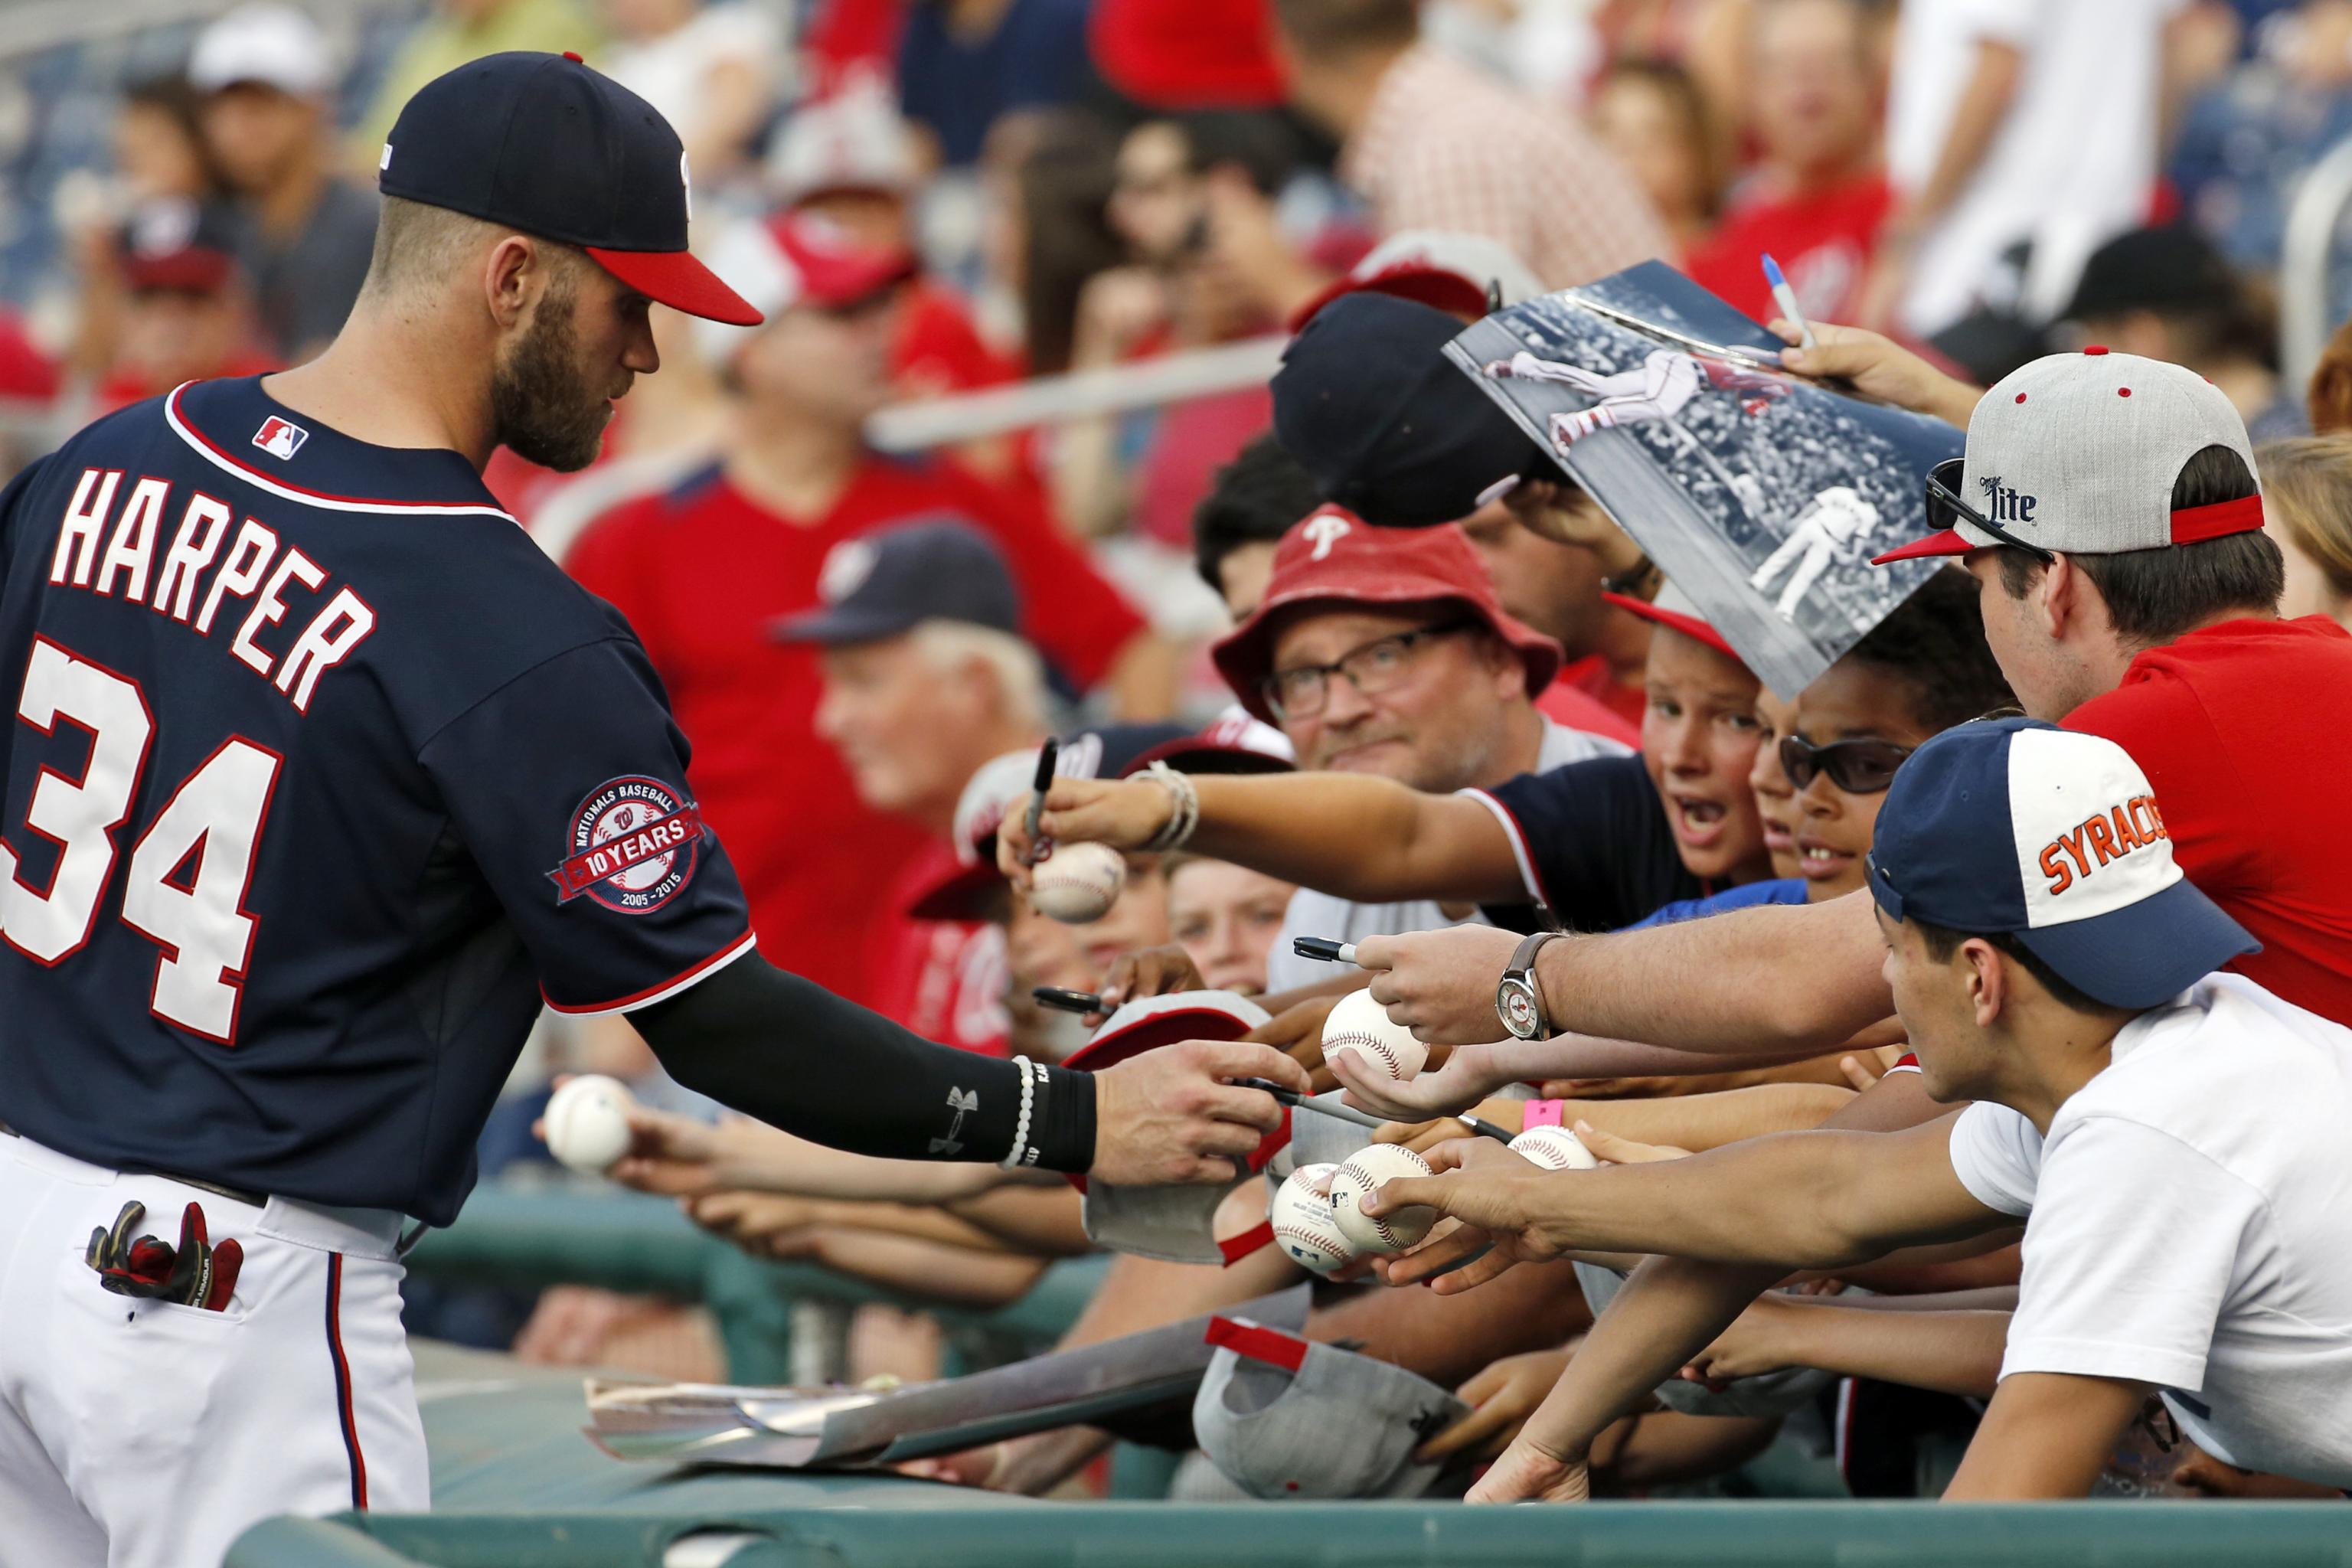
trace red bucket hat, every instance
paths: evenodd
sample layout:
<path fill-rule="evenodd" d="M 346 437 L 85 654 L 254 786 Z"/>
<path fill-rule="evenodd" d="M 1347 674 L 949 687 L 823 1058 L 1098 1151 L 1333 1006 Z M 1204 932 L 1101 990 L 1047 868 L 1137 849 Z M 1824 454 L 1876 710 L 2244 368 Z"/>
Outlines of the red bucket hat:
<path fill-rule="evenodd" d="M 1396 605 L 1435 602 L 1458 603 L 1514 650 L 1525 668 L 1530 698 L 1549 686 L 1565 659 L 1560 644 L 1504 613 L 1483 561 L 1457 524 L 1413 530 L 1375 528 L 1344 509 L 1327 504 L 1294 526 L 1280 540 L 1266 593 L 1247 621 L 1211 647 L 1213 663 L 1240 702 L 1253 715 L 1269 723 L 1278 723 L 1263 693 L 1283 612 L 1307 605 Z"/>

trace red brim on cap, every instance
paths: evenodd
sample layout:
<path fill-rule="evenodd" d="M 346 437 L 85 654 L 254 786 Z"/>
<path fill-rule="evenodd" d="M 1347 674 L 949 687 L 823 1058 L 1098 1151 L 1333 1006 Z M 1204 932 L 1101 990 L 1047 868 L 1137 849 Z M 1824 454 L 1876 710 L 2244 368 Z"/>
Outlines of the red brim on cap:
<path fill-rule="evenodd" d="M 1965 555 L 1980 546 L 1964 537 L 1956 530 L 1948 529 L 1871 558 L 1872 565 L 1883 565 L 1904 560 L 1929 557 L 1949 557 Z"/>
<path fill-rule="evenodd" d="M 628 251 L 590 247 L 586 253 L 613 276 L 648 298 L 690 315 L 736 326 L 758 326 L 764 317 L 688 251 Z"/>
<path fill-rule="evenodd" d="M 1744 665 L 1738 654 L 1711 624 L 1698 617 L 1670 609 L 1662 609 L 1647 601 L 1612 592 L 1604 592 L 1601 596 L 1606 603 L 1636 617 L 1670 629 L 1701 642 Z"/>
<path fill-rule="evenodd" d="M 1314 315 L 1335 300 L 1357 292 L 1377 292 L 1412 300 L 1453 314 L 1482 319 L 1487 312 L 1487 292 L 1472 279 L 1456 273 L 1428 267 L 1407 265 L 1387 269 L 1368 279 L 1344 276 L 1327 286 L 1291 315 L 1286 329 L 1294 334 L 1302 330 Z"/>

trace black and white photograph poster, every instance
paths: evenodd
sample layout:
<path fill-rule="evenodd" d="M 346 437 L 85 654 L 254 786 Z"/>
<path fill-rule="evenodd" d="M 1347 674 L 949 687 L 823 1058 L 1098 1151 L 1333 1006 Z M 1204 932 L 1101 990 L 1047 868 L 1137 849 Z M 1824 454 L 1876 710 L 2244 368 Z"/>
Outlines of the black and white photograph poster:
<path fill-rule="evenodd" d="M 1446 351 L 1684 590 L 1774 692 L 1791 698 L 1913 592 L 1937 565 L 1928 560 L 1871 567 L 1870 557 L 1927 533 L 1922 479 L 1935 462 L 1960 454 L 1963 434 L 1950 425 L 1827 389 L 1779 370 L 1778 339 L 1664 263 L 1649 262 L 1580 288 L 1529 300 L 1471 325 Z"/>

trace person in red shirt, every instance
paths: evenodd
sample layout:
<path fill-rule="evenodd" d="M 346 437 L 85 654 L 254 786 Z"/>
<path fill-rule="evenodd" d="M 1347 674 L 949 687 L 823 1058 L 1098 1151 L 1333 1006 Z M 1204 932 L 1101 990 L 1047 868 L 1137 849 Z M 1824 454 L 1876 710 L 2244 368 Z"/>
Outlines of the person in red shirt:
<path fill-rule="evenodd" d="M 1005 1054 L 1005 944 L 1001 925 L 957 911 L 938 919 L 918 907 L 921 893 L 955 872 L 960 859 L 952 836 L 976 826 L 963 809 L 975 790 L 1025 788 L 1033 773 L 1022 763 L 1045 736 L 1043 661 L 1020 636 L 1017 595 L 1003 558 L 984 536 L 963 523 L 916 521 L 836 544 L 819 575 L 824 604 L 780 623 L 779 638 L 816 648 L 824 678 L 815 730 L 841 758 L 863 805 L 925 829 L 927 842 L 906 864 L 866 934 L 875 1006 L 929 1039 L 992 1055 Z"/>
<path fill-rule="evenodd" d="M 1058 676 L 1081 689 L 1105 682 L 1147 636 L 1143 621 L 1041 512 L 1024 509 L 949 464 L 886 459 L 862 445 L 862 421 L 887 397 L 887 357 L 906 258 L 857 249 L 811 220 L 789 217 L 739 227 L 713 252 L 713 264 L 768 315 L 764 328 L 727 330 L 697 339 L 738 393 L 737 419 L 721 458 L 667 491 L 626 502 L 589 526 L 564 559 L 576 579 L 622 609 L 646 647 L 694 749 L 690 782 L 740 873 L 761 939 L 811 980 L 861 1001 L 874 996 L 865 964 L 866 933 L 925 833 L 862 804 L 842 763 L 814 729 L 822 679 L 814 649 L 774 638 L 779 620 L 820 603 L 820 575 L 837 544 L 901 521 L 961 520 L 1002 552 L 1021 596 L 1023 630 Z"/>
<path fill-rule="evenodd" d="M 1736 190 L 1716 231 L 1691 248 L 1685 266 L 1694 279 L 1759 321 L 1780 314 L 1765 280 L 1759 258 L 1774 256 L 1810 321 L 1852 321 L 1892 196 L 1879 157 L 1878 86 L 1868 19 L 1859 0 L 1780 0 L 1752 15 L 1746 132 L 1759 148 L 1759 166 Z"/>

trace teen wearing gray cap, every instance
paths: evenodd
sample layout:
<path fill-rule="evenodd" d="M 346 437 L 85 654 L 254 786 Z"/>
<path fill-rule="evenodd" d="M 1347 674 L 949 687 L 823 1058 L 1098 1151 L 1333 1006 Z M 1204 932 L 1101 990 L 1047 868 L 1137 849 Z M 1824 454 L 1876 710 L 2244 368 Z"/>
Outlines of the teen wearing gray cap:
<path fill-rule="evenodd" d="M 2081 1497 L 2152 1391 L 2199 1445 L 2230 1463 L 2342 1487 L 2352 1482 L 2352 1179 L 2340 1156 L 2341 1129 L 2352 1110 L 2352 1033 L 2218 967 L 2253 950 L 2247 931 L 2181 874 L 2157 791 L 2120 746 L 2028 719 L 1969 723 L 1929 741 L 1899 773 L 1879 820 L 1868 892 L 1889 980 L 1934 1099 L 1977 1103 L 1933 1123 L 1886 1136 L 1805 1131 L 1751 1141 L 1685 1160 L 1581 1173 L 1475 1168 L 1389 1183 L 1366 1206 L 1373 1214 L 1429 1204 L 1473 1226 L 1428 1244 L 1416 1273 L 1496 1243 L 1458 1274 L 1469 1283 L 1573 1248 L 1620 1249 L 1769 1268 L 1844 1268 L 1903 1247 L 2000 1231 L 2025 1215 L 2024 1272 L 1999 1389 L 1947 1499 Z M 1660 1281 L 1654 1263 L 1606 1311 L 1553 1393 L 1471 1499 L 1581 1496 L 1583 1452 L 1601 1429 L 1727 1322 Z M 1433 1164 L 1453 1166 L 1459 1143 L 1442 1146 Z"/>

